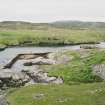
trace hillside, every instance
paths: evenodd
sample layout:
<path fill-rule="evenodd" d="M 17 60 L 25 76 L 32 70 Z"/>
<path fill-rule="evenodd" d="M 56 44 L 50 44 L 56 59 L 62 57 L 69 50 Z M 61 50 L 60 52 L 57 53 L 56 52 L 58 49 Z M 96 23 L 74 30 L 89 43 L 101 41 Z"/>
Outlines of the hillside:
<path fill-rule="evenodd" d="M 79 29 L 77 28 L 82 29 L 87 29 L 85 28 L 90 29 L 94 29 L 101 28 L 105 28 L 105 23 L 103 22 L 89 22 L 75 21 L 56 21 L 58 22 L 54 22 L 53 25 L 54 27 L 63 28 L 72 28 L 77 29 L 75 28 Z"/>
<path fill-rule="evenodd" d="M 67 28 L 74 29 L 94 29 L 101 28 L 105 28 L 105 23 L 103 22 L 89 22 L 75 21 L 58 21 L 50 23 L 35 23 L 20 21 L 2 21 L 4 22 L 0 22 L 0 28 L 13 29 L 45 29 L 49 27 L 60 28 L 65 28 L 69 29 Z"/>

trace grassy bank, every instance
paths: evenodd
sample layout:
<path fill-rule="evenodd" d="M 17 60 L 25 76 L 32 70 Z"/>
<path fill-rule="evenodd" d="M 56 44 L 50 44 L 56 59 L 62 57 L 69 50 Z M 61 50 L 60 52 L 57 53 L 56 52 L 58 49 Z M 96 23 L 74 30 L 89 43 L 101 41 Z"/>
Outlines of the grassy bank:
<path fill-rule="evenodd" d="M 42 66 L 42 69 L 43 67 L 45 71 L 49 73 L 49 76 L 53 76 L 62 77 L 64 79 L 64 83 L 69 84 L 87 83 L 89 83 L 96 82 L 101 81 L 103 80 L 99 77 L 95 75 L 93 75 L 92 70 L 92 66 L 96 64 L 100 64 L 104 62 L 105 60 L 105 51 L 104 51 L 97 49 L 92 50 L 94 49 L 90 50 L 86 50 L 74 51 L 66 51 L 62 53 L 60 52 L 54 54 L 56 55 L 52 55 L 56 58 L 54 59 L 59 59 L 63 57 L 63 55 L 69 56 L 67 57 L 69 58 L 73 57 L 73 59 L 69 61 L 69 62 L 65 64 L 64 62 L 64 64 L 54 65 Z"/>
<path fill-rule="evenodd" d="M 96 30 L 78 30 L 64 29 L 48 28 L 48 29 L 32 30 L 0 30 L 0 45 L 7 45 L 5 46 L 12 45 L 39 45 L 41 46 L 48 45 L 46 46 L 51 45 L 66 45 L 71 44 L 88 43 L 95 43 L 100 41 L 104 41 L 105 39 L 105 31 L 101 30 L 100 31 Z"/>
<path fill-rule="evenodd" d="M 105 84 L 103 83 L 96 83 L 92 84 L 88 84 L 74 85 L 70 86 L 64 85 L 40 85 L 30 86 L 19 89 L 16 91 L 12 93 L 9 93 L 9 95 L 7 95 L 7 97 L 11 105 L 105 105 Z"/>
<path fill-rule="evenodd" d="M 61 59 L 65 54 L 68 58 L 72 58 L 69 62 L 65 64 L 53 65 L 42 66 L 43 69 L 48 72 L 50 76 L 59 76 L 63 78 L 64 80 L 64 84 L 60 85 L 50 84 L 44 85 L 40 84 L 29 86 L 23 87 L 9 91 L 7 94 L 7 98 L 10 104 L 11 105 L 105 105 L 105 84 L 101 78 L 97 76 L 92 73 L 92 65 L 96 64 L 100 64 L 105 63 L 105 50 L 93 49 L 84 49 L 76 51 L 71 51 L 67 50 L 67 51 L 53 53 L 52 55 L 48 55 L 54 59 Z"/>

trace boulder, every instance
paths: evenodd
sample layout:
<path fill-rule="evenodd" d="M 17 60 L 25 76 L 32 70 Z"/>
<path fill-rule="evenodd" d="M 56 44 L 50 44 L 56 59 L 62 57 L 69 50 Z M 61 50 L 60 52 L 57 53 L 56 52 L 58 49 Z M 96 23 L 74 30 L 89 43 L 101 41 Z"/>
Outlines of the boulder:
<path fill-rule="evenodd" d="M 69 56 L 69 58 L 67 55 L 63 55 L 58 58 L 57 59 L 56 64 L 65 64 L 70 61 L 74 58 L 73 56 Z"/>
<path fill-rule="evenodd" d="M 63 80 L 61 78 L 53 77 L 49 77 L 48 74 L 41 71 L 33 72 L 35 71 L 31 72 L 33 71 L 22 71 L 25 72 L 31 79 L 32 81 L 33 79 L 34 83 L 54 83 L 58 84 L 63 83 Z"/>
<path fill-rule="evenodd" d="M 26 55 L 22 55 L 18 58 L 21 59 L 26 59 L 24 60 L 35 59 L 33 58 L 37 57 L 37 55 L 31 54 L 24 54 Z"/>
<path fill-rule="evenodd" d="M 51 53 L 48 54 L 48 58 L 53 60 L 54 62 L 55 60 L 55 64 L 64 64 L 70 61 L 74 58 L 72 55 L 68 55 L 64 53 L 64 51 L 61 52 Z"/>
<path fill-rule="evenodd" d="M 99 76 L 100 77 L 105 80 L 105 64 L 99 64 L 92 66 L 93 72 L 94 74 Z"/>
<path fill-rule="evenodd" d="M 5 87 L 3 86 L 7 87 L 11 87 L 12 85 L 12 87 L 24 85 L 26 83 L 30 80 L 29 75 L 28 77 L 25 73 L 19 72 L 15 72 L 7 70 L 8 71 L 5 70 L 3 71 L 1 71 L 0 74 L 0 87 Z"/>
<path fill-rule="evenodd" d="M 56 80 L 56 77 L 48 77 L 47 73 L 43 73 L 39 72 L 38 74 L 34 75 L 34 78 L 33 78 L 35 82 L 42 83 L 51 83 L 52 81 Z"/>
<path fill-rule="evenodd" d="M 17 73 L 13 73 L 12 75 L 12 79 L 15 81 L 21 80 L 24 81 L 28 81 L 29 79 L 29 77 L 25 74 L 21 72 Z"/>
<path fill-rule="evenodd" d="M 0 95 L 0 105 L 9 105 L 6 99 L 3 95 Z"/>
<path fill-rule="evenodd" d="M 12 78 L 12 74 L 9 72 L 0 72 L 0 80 L 7 80 Z"/>
<path fill-rule="evenodd" d="M 33 60 L 29 60 L 31 61 L 24 63 L 24 66 L 28 66 L 37 65 L 49 65 L 56 64 L 55 60 L 50 59 L 46 59 L 42 57 L 39 57 Z"/>
<path fill-rule="evenodd" d="M 58 84 L 62 84 L 64 82 L 62 78 L 58 77 L 55 81 L 52 81 L 52 83 Z"/>

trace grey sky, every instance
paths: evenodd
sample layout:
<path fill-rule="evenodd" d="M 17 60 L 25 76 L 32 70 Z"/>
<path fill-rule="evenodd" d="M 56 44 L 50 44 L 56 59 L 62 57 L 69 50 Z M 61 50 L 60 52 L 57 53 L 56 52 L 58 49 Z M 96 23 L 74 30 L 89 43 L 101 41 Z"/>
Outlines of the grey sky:
<path fill-rule="evenodd" d="M 0 0 L 0 21 L 9 20 L 27 21 L 38 22 L 49 22 L 59 20 L 75 20 L 92 21 L 105 21 L 105 0 Z"/>

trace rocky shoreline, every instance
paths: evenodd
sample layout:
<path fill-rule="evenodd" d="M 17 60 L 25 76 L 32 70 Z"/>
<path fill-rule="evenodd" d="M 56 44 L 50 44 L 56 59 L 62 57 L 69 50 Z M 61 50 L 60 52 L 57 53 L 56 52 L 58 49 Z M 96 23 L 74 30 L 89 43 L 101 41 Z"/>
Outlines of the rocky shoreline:
<path fill-rule="evenodd" d="M 2 45 L 0 48 L 1 49 L 9 48 L 14 47 L 31 47 L 35 46 L 38 47 L 52 47 L 50 46 L 54 47 L 55 45 L 55 47 L 64 46 L 70 46 L 75 45 L 88 44 L 99 44 L 101 42 L 84 42 L 80 43 L 82 42 L 74 43 L 62 43 L 52 44 L 44 43 L 36 44 L 25 42 L 24 43 L 17 45 Z"/>
<path fill-rule="evenodd" d="M 18 55 L 10 61 L 1 69 L 0 70 L 0 87 L 1 91 L 3 90 L 7 90 L 9 88 L 25 86 L 41 83 L 48 84 L 48 83 L 61 84 L 63 83 L 63 79 L 60 77 L 52 77 L 48 76 L 48 74 L 41 69 L 40 66 L 41 65 L 53 65 L 58 63 L 59 62 L 55 60 L 50 58 L 50 54 L 48 53 L 41 53 L 37 54 L 22 54 Z M 18 60 L 24 61 L 22 63 L 23 67 L 22 69 L 18 71 L 19 70 L 13 70 L 12 67 Z M 1 93 L 3 95 L 0 95 L 0 105 L 9 105 L 5 97 L 6 96 Z"/>
<path fill-rule="evenodd" d="M 58 84 L 62 84 L 64 81 L 62 77 L 54 77 L 56 76 L 50 77 L 47 72 L 44 71 L 41 67 L 41 65 L 50 65 L 65 64 L 71 60 L 73 59 L 73 57 L 69 58 L 68 57 L 67 55 L 63 55 L 58 58 L 57 59 L 54 55 L 54 52 L 45 52 L 43 53 L 18 53 L 15 55 L 10 59 L 1 67 L 0 68 L 0 86 L 1 90 L 5 90 L 9 88 L 25 86 L 41 83 L 46 84 L 51 83 Z M 105 74 L 104 70 L 105 66 L 103 65 L 93 65 L 92 69 L 94 74 L 99 76 L 105 79 Z M 85 44 L 80 46 L 81 49 L 95 49 L 100 47 L 96 45 L 85 45 Z M 9 105 L 5 97 L 6 96 L 1 95 L 0 98 L 0 105 Z M 18 66 L 19 68 L 16 67 Z"/>
<path fill-rule="evenodd" d="M 7 100 L 4 95 L 0 95 L 0 105 L 9 105 L 8 101 Z"/>
<path fill-rule="evenodd" d="M 6 64 L 3 69 L 0 70 L 0 87 L 3 89 L 5 89 L 9 87 L 17 87 L 24 86 L 32 84 L 41 83 L 54 83 L 59 84 L 63 83 L 63 79 L 60 77 L 49 77 L 47 73 L 43 71 L 40 67 L 40 65 L 53 65 L 61 63 L 65 63 L 64 62 L 60 62 L 56 60 L 50 58 L 49 53 L 44 53 L 40 54 L 24 54 L 18 55 Z M 18 60 L 22 61 L 22 67 L 18 72 L 18 68 L 17 70 L 13 69 L 12 70 L 12 65 L 14 65 Z M 69 60 L 66 56 L 65 60 L 66 58 L 65 62 L 69 61 Z"/>
<path fill-rule="evenodd" d="M 60 64 L 70 61 L 70 59 L 68 59 L 68 56 L 64 55 L 63 58 L 59 59 L 53 59 L 55 58 L 50 55 L 53 55 L 54 52 L 50 53 L 52 52 L 46 52 L 41 53 L 18 53 L 15 55 L 5 63 L 4 64 L 1 68 L 0 66 L 0 87 L 2 88 L 15 87 L 24 86 L 29 84 L 42 83 L 55 83 L 59 84 L 64 82 L 63 81 L 62 77 L 49 77 L 47 73 L 42 70 L 43 69 L 39 67 L 42 65 L 53 65 Z M 96 45 L 81 45 L 80 48 L 86 49 L 90 49 L 97 48 L 99 47 Z"/>

